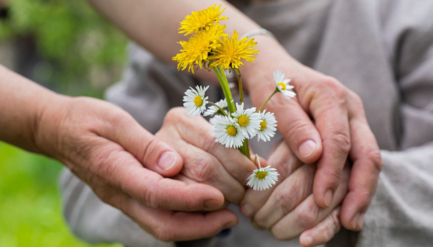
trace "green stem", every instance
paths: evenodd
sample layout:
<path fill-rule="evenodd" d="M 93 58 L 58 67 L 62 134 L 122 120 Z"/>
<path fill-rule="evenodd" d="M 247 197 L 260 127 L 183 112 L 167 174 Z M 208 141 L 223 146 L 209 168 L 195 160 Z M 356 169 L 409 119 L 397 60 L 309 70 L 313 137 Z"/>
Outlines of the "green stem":
<path fill-rule="evenodd" d="M 260 112 L 268 102 L 274 94 L 278 92 L 277 89 L 276 89 L 268 98 L 261 106 L 258 110 L 257 112 Z"/>
<path fill-rule="evenodd" d="M 219 68 L 213 67 L 213 69 L 221 85 L 223 91 L 226 98 L 227 103 L 229 112 L 230 112 L 230 115 L 236 111 L 233 99 L 228 83 L 224 70 L 220 65 Z M 245 138 L 243 142 L 243 146 L 238 149 L 247 157 L 250 158 L 249 153 L 249 149 L 248 140 Z"/>
<path fill-rule="evenodd" d="M 244 101 L 243 98 L 243 92 L 242 77 L 239 69 L 235 68 L 237 69 L 234 69 L 236 73 L 239 85 L 239 89 L 240 101 L 241 105 Z"/>
<path fill-rule="evenodd" d="M 218 78 L 225 96 L 230 114 L 230 115 L 236 111 L 235 108 L 235 106 L 233 102 L 233 98 L 231 92 L 223 69 L 221 66 L 221 71 L 217 69 L 219 68 L 214 67 L 213 68 L 213 69 Z"/>
<path fill-rule="evenodd" d="M 225 110 L 221 108 L 221 107 L 216 104 L 212 102 L 208 102 L 208 103 L 213 105 L 219 109 L 219 111 L 221 111 L 224 116 L 228 117 L 228 116 L 225 111 Z"/>

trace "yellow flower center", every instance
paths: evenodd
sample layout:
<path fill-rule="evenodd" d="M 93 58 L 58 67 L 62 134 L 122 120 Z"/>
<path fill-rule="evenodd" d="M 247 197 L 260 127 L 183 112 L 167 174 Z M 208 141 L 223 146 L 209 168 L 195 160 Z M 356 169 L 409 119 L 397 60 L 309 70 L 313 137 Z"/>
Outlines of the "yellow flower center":
<path fill-rule="evenodd" d="M 278 86 L 281 86 L 281 90 L 286 90 L 286 84 L 282 82 L 280 82 L 279 81 Z"/>
<path fill-rule="evenodd" d="M 267 126 L 266 121 L 264 120 L 260 123 L 260 127 L 261 131 L 265 130 Z"/>
<path fill-rule="evenodd" d="M 262 179 L 266 178 L 267 174 L 267 171 L 257 171 L 259 172 L 255 172 L 257 173 L 255 174 L 257 178 L 261 180 Z"/>
<path fill-rule="evenodd" d="M 198 107 L 200 107 L 203 103 L 203 98 L 202 100 L 201 96 L 196 96 L 194 99 L 194 104 Z"/>
<path fill-rule="evenodd" d="M 231 126 L 230 125 L 227 129 L 227 134 L 231 136 L 235 136 L 237 133 L 237 131 L 235 127 Z"/>
<path fill-rule="evenodd" d="M 249 121 L 248 117 L 243 115 L 244 116 L 241 116 L 238 120 L 239 125 L 243 127 L 247 126 L 249 122 Z"/>

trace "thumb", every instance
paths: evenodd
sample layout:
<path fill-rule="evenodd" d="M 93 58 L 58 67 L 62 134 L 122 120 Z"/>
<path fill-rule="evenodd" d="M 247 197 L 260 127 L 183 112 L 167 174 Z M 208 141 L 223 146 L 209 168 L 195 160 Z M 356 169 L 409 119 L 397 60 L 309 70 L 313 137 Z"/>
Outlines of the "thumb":
<path fill-rule="evenodd" d="M 156 172 L 161 175 L 167 177 L 171 177 L 177 175 L 183 167 L 183 161 L 181 156 L 173 148 L 163 141 L 159 140 L 140 125 L 128 114 L 124 112 L 125 116 L 120 119 L 118 118 L 109 125 L 110 127 L 102 131 L 101 135 L 122 146 L 126 151 L 130 153 L 145 167 Z"/>

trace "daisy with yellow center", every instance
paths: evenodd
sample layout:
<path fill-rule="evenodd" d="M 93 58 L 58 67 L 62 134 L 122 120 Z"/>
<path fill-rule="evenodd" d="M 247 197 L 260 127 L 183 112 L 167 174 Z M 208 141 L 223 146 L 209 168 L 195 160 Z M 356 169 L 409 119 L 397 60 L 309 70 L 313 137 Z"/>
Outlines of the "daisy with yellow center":
<path fill-rule="evenodd" d="M 239 39 L 239 32 L 234 31 L 232 36 L 229 38 L 225 37 L 220 41 L 220 45 L 215 51 L 214 49 L 213 55 L 208 58 L 213 61 L 210 67 L 215 67 L 221 65 L 225 69 L 237 69 L 244 64 L 240 60 L 244 60 L 248 62 L 255 61 L 254 55 L 258 53 L 258 50 L 255 49 L 256 42 L 254 42 L 254 39 L 250 39 L 246 37 L 240 40 Z"/>
<path fill-rule="evenodd" d="M 260 128 L 260 123 L 261 121 L 260 114 L 256 112 L 256 108 L 254 107 L 244 110 L 244 103 L 240 104 L 240 105 L 236 103 L 236 112 L 232 113 L 232 115 L 234 119 L 238 124 L 245 137 L 249 139 L 256 135 L 257 132 Z"/>
<path fill-rule="evenodd" d="M 256 159 L 258 163 L 259 169 L 255 169 L 251 175 L 249 176 L 247 185 L 251 187 L 254 190 L 265 190 L 271 187 L 278 181 L 278 177 L 279 175 L 276 169 L 269 166 L 261 168 L 260 163 L 260 162 L 256 154 Z"/>
<path fill-rule="evenodd" d="M 231 117 L 222 116 L 215 119 L 213 127 L 214 131 L 213 132 L 213 136 L 216 137 L 216 141 L 228 148 L 238 148 L 242 146 L 245 138 L 242 131 L 241 131 L 239 126 Z"/>
<path fill-rule="evenodd" d="M 205 93 L 209 86 L 205 87 L 200 86 L 196 86 L 194 90 L 191 86 L 185 93 L 185 95 L 183 99 L 184 103 L 185 104 L 183 104 L 189 114 L 193 116 L 199 116 L 204 110 L 205 112 L 208 97 L 206 96 L 205 98 Z"/>
<path fill-rule="evenodd" d="M 217 5 L 213 5 L 209 7 L 209 8 L 195 12 L 192 12 L 191 15 L 186 16 L 185 20 L 180 23 L 179 33 L 185 33 L 185 36 L 192 33 L 197 33 L 204 30 L 208 30 L 212 25 L 217 24 L 221 20 L 226 20 L 229 18 L 221 15 L 225 9 L 221 10 L 220 11 L 221 5 L 215 6 Z"/>
<path fill-rule="evenodd" d="M 260 123 L 260 128 L 257 132 L 258 141 L 263 140 L 264 142 L 269 141 L 270 141 L 270 138 L 274 136 L 276 131 L 277 122 L 274 113 L 266 112 L 266 110 L 260 113 L 260 115 L 261 122 Z"/>
<path fill-rule="evenodd" d="M 179 43 L 182 47 L 181 52 L 174 57 L 173 56 L 173 60 L 178 62 L 177 70 L 184 70 L 188 67 L 188 72 L 192 72 L 194 75 L 194 65 L 198 65 L 199 68 L 202 69 L 204 64 L 209 62 L 208 55 L 211 51 L 216 49 L 220 46 L 219 41 L 221 37 L 228 36 L 224 32 L 225 26 L 219 25 L 220 24 L 211 26 L 207 31 L 200 32 L 193 36 L 187 41 L 180 41 Z"/>
<path fill-rule="evenodd" d="M 288 99 L 292 98 L 296 96 L 296 93 L 292 91 L 291 90 L 295 87 L 289 84 L 291 80 L 292 79 L 286 79 L 284 78 L 285 76 L 283 72 L 279 70 L 277 70 L 273 72 L 274 78 L 274 82 L 275 80 L 277 90 L 282 93 L 284 97 Z"/>

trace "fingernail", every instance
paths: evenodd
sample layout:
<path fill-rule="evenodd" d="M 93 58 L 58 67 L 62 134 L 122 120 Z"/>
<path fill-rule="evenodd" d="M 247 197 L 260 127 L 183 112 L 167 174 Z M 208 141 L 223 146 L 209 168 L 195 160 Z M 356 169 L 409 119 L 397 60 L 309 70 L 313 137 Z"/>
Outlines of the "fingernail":
<path fill-rule="evenodd" d="M 299 148 L 299 152 L 302 157 L 307 157 L 313 153 L 316 147 L 316 143 L 314 141 L 310 140 L 309 140 L 302 143 Z"/>
<path fill-rule="evenodd" d="M 160 157 L 158 161 L 158 166 L 162 169 L 166 171 L 173 167 L 177 159 L 176 155 L 173 152 L 169 151 L 165 151 Z"/>
<path fill-rule="evenodd" d="M 241 207 L 241 212 L 245 217 L 249 217 L 251 216 L 253 212 L 253 208 L 248 204 L 243 204 Z"/>
<path fill-rule="evenodd" d="M 354 231 L 355 230 L 360 230 L 362 228 L 363 224 L 363 217 L 364 215 L 360 213 L 359 213 L 354 217 L 352 225 Z"/>
<path fill-rule="evenodd" d="M 208 209 L 215 209 L 220 207 L 221 206 L 221 202 L 217 200 L 213 199 L 209 199 L 204 202 L 204 207 Z"/>
<path fill-rule="evenodd" d="M 305 237 L 303 242 L 305 242 L 303 243 L 307 246 L 310 246 L 311 245 L 313 241 L 312 237 Z"/>
<path fill-rule="evenodd" d="M 327 208 L 328 207 L 331 205 L 332 201 L 333 192 L 331 190 L 327 190 L 325 194 L 324 202 Z"/>

